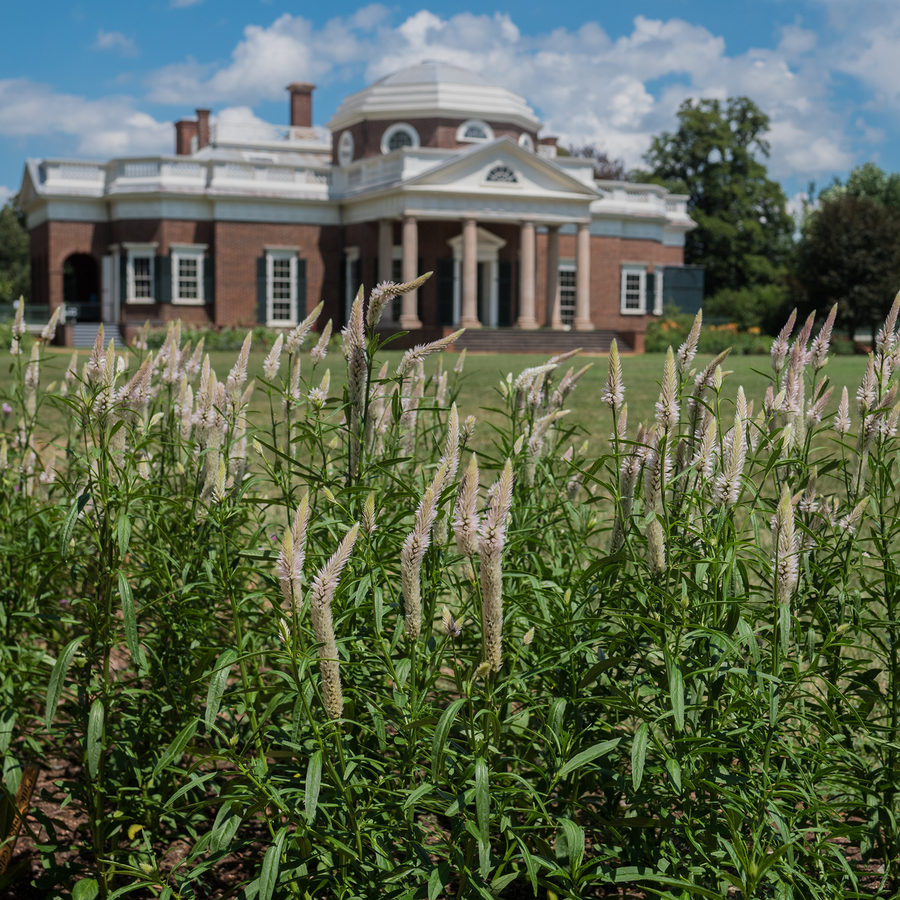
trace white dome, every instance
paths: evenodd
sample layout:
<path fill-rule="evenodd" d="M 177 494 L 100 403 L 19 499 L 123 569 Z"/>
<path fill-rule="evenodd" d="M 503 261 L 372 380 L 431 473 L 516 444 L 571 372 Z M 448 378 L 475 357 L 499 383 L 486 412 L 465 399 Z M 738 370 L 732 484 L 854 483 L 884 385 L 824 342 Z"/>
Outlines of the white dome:
<path fill-rule="evenodd" d="M 505 88 L 495 85 L 479 74 L 446 62 L 424 61 L 383 77 L 370 86 L 347 97 L 327 125 L 333 133 L 364 119 L 393 120 L 408 120 L 423 118 L 479 119 L 511 123 L 532 131 L 538 131 L 542 124 L 524 98 Z"/>

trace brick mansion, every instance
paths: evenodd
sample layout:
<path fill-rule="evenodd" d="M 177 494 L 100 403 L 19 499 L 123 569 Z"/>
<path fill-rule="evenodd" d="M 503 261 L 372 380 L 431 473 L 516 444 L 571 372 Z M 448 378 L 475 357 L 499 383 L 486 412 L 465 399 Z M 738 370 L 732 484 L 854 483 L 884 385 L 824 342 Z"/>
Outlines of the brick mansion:
<path fill-rule="evenodd" d="M 654 185 L 595 180 L 592 161 L 557 154 L 556 139 L 539 136 L 542 124 L 525 99 L 479 75 L 447 63 L 428 61 L 401 70 L 346 98 L 323 129 L 312 127 L 313 84 L 290 84 L 290 123 L 287 127 L 216 120 L 208 109 L 175 123 L 174 154 L 92 161 L 36 158 L 27 162 L 19 198 L 31 234 L 32 306 L 66 309 L 65 341 L 76 342 L 100 322 L 127 338 L 146 320 L 159 324 L 178 318 L 192 325 L 288 327 L 321 301 L 336 327 L 342 326 L 358 286 L 434 273 L 418 292 L 398 299 L 382 320 L 382 328 L 410 331 L 409 341 L 427 340 L 463 325 L 472 349 L 509 349 L 508 341 L 567 339 L 587 348 L 604 349 L 613 335 L 639 353 L 648 321 L 678 294 L 696 299 L 698 272 L 683 266 L 684 237 L 692 226 L 685 198 Z"/>

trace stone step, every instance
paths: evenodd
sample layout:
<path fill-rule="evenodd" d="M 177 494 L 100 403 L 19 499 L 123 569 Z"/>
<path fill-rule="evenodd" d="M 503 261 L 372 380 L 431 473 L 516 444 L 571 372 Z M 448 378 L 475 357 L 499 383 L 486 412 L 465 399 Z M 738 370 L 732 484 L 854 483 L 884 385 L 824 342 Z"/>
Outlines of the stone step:
<path fill-rule="evenodd" d="M 72 325 L 72 346 L 76 348 L 91 348 L 95 343 L 100 323 L 76 323 Z M 103 323 L 104 333 L 104 341 L 107 345 L 112 337 L 117 348 L 124 348 L 124 342 L 118 324 L 114 323 Z"/>
<path fill-rule="evenodd" d="M 545 329 L 526 331 L 510 328 L 468 329 L 455 343 L 454 349 L 477 353 L 540 353 L 557 354 L 580 348 L 586 353 L 607 353 L 614 337 L 621 352 L 630 352 L 632 347 L 612 330 L 598 330 L 590 332 L 560 331 Z"/>

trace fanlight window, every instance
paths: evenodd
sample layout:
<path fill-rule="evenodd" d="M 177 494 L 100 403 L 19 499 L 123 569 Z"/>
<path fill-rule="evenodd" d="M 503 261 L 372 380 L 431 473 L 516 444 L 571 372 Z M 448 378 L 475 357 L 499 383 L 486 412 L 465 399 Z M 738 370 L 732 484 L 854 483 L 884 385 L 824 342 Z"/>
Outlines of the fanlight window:
<path fill-rule="evenodd" d="M 393 151 L 405 147 L 409 147 L 413 146 L 413 139 L 411 134 L 405 130 L 396 130 L 390 137 L 388 143 L 389 150 Z"/>
<path fill-rule="evenodd" d="M 489 138 L 485 128 L 481 124 L 473 123 L 468 126 L 465 131 L 464 137 L 469 139 L 478 140 L 486 140 Z"/>
<path fill-rule="evenodd" d="M 517 183 L 517 177 L 515 172 L 509 167 L 505 165 L 498 165 L 489 171 L 486 179 L 488 182 L 503 183 Z"/>

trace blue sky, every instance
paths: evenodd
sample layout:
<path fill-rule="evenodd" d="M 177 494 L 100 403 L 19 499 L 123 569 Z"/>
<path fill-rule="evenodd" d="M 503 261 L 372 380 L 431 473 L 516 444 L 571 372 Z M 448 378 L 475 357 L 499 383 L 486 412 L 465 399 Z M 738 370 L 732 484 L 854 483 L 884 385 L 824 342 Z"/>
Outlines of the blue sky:
<path fill-rule="evenodd" d="M 900 170 L 900 66 L 895 62 L 900 41 L 900 3 L 885 0 L 764 0 L 743 4 L 706 0 L 657 0 L 552 4 L 530 0 L 495 5 L 447 0 L 429 3 L 293 3 L 280 0 L 121 0 L 115 3 L 2 4 L 0 30 L 7 36 L 0 59 L 0 199 L 18 188 L 25 157 L 95 158 L 171 151 L 175 142 L 171 123 L 199 106 L 210 106 L 216 115 L 287 123 L 286 83 L 305 79 L 319 85 L 314 97 L 314 122 L 324 125 L 342 98 L 378 77 L 424 58 L 445 59 L 478 71 L 525 96 L 546 122 L 545 132 L 571 142 L 594 141 L 632 166 L 639 163 L 652 135 L 674 126 L 677 107 L 685 97 L 749 95 L 772 119 L 770 171 L 795 201 L 812 179 L 821 185 L 870 159 L 890 170 Z"/>

